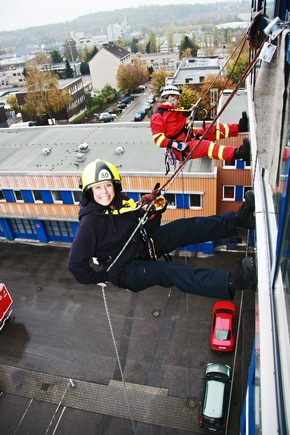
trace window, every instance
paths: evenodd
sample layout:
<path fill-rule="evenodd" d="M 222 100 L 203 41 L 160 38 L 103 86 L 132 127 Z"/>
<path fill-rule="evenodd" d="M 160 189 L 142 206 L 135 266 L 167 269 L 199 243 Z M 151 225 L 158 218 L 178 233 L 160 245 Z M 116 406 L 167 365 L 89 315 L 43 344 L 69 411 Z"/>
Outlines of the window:
<path fill-rule="evenodd" d="M 245 193 L 250 190 L 252 190 L 252 187 L 250 186 L 244 186 L 243 189 L 243 200 L 245 197 Z"/>
<path fill-rule="evenodd" d="M 41 192 L 38 190 L 33 190 L 32 192 L 34 199 L 35 202 L 44 202 L 42 201 Z"/>
<path fill-rule="evenodd" d="M 231 168 L 236 168 L 236 161 L 237 160 L 233 159 L 230 161 L 223 161 L 223 166 L 224 170 L 226 168 L 233 169 Z"/>
<path fill-rule="evenodd" d="M 74 203 L 77 203 L 77 205 L 80 201 L 82 194 L 82 192 L 80 191 L 72 191 L 72 194 Z"/>
<path fill-rule="evenodd" d="M 17 201 L 23 201 L 23 197 L 21 191 L 19 190 L 14 190 L 14 192 L 13 190 L 14 196 L 16 200 Z"/>
<path fill-rule="evenodd" d="M 53 199 L 53 200 L 55 203 L 62 202 L 62 200 L 61 195 L 59 191 L 51 191 L 51 192 Z"/>
<path fill-rule="evenodd" d="M 168 207 L 176 207 L 176 198 L 175 194 L 165 194 L 164 196 L 167 201 L 168 205 Z"/>
<path fill-rule="evenodd" d="M 189 195 L 190 199 L 190 208 L 201 208 L 202 206 L 202 198 L 201 194 L 191 194 Z"/>
<path fill-rule="evenodd" d="M 235 186 L 223 186 L 223 195 L 222 199 L 225 200 L 235 200 Z"/>
<path fill-rule="evenodd" d="M 2 190 L 0 190 L 0 201 L 5 201 L 5 198 L 4 194 Z"/>

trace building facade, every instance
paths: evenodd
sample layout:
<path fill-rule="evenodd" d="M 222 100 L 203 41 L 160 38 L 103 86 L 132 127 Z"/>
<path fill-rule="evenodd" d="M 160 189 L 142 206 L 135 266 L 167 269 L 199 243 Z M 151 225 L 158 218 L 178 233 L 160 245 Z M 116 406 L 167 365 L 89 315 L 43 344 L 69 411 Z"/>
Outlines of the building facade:
<path fill-rule="evenodd" d="M 113 88 L 118 90 L 116 75 L 120 64 L 127 65 L 131 63 L 131 53 L 119 46 L 113 43 L 109 43 L 102 46 L 102 47 L 89 62 L 90 75 L 91 77 L 93 88 L 96 93 L 100 92 L 106 84 L 110 84 Z"/>

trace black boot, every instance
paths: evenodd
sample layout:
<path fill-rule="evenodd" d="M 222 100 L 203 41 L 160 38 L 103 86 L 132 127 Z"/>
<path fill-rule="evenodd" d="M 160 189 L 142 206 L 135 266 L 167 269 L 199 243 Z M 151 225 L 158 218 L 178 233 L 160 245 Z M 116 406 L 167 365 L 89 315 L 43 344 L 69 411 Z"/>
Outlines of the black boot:
<path fill-rule="evenodd" d="M 237 223 L 237 226 L 240 227 L 248 229 L 255 229 L 255 219 L 254 215 L 255 207 L 255 200 L 254 193 L 251 189 L 245 193 L 245 201 L 244 203 L 235 214 Z"/>
<path fill-rule="evenodd" d="M 234 271 L 230 272 L 229 276 L 228 287 L 230 291 L 243 290 L 247 290 L 256 291 L 257 284 L 257 280 L 255 262 L 252 257 L 247 257 L 243 259 L 242 264 L 240 268 Z"/>
<path fill-rule="evenodd" d="M 243 144 L 238 148 L 236 148 L 233 155 L 233 159 L 238 160 L 243 160 L 249 162 L 250 162 L 250 142 L 248 138 L 244 138 L 243 140 Z"/>
<path fill-rule="evenodd" d="M 239 133 L 244 133 L 249 132 L 249 129 L 248 118 L 247 114 L 244 110 L 242 113 L 242 116 L 239 121 L 238 128 Z"/>

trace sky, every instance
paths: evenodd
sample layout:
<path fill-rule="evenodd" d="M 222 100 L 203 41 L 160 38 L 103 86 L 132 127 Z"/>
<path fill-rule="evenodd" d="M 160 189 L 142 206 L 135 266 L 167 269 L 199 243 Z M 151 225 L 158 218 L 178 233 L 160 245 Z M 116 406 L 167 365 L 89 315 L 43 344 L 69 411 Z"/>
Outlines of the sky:
<path fill-rule="evenodd" d="M 45 2 L 37 0 L 14 0 L 10 3 L 2 0 L 0 16 L 0 31 L 18 30 L 30 27 L 41 26 L 51 24 L 66 22 L 87 14 L 126 8 L 135 8 L 139 6 L 158 5 L 162 6 L 172 4 L 215 3 L 220 0 L 127 0 L 111 0 L 104 2 L 97 0 L 50 0 Z"/>

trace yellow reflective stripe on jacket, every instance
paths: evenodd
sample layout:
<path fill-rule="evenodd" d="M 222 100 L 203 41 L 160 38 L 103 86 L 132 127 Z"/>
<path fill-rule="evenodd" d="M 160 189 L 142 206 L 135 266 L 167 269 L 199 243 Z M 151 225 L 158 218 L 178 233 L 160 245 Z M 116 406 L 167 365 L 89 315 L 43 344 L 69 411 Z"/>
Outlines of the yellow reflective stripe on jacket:
<path fill-rule="evenodd" d="M 221 137 L 222 134 L 223 138 L 228 138 L 229 136 L 229 128 L 228 124 L 222 124 L 224 130 L 225 131 L 221 133 L 220 127 L 221 126 L 217 124 L 216 127 L 216 140 L 219 140 Z"/>
<path fill-rule="evenodd" d="M 127 212 L 131 212 L 135 210 L 136 208 L 136 202 L 131 198 L 128 200 L 122 200 L 122 207 L 119 209 L 113 209 L 109 211 L 107 210 L 103 213 L 106 214 L 122 214 Z"/>
<path fill-rule="evenodd" d="M 153 138 L 156 144 L 156 145 L 160 147 L 161 145 L 161 144 L 165 138 L 165 137 L 164 133 L 155 133 L 157 134 L 153 134 Z"/>
<path fill-rule="evenodd" d="M 208 149 L 208 158 L 213 159 L 213 152 L 215 144 L 214 142 L 210 142 Z"/>

